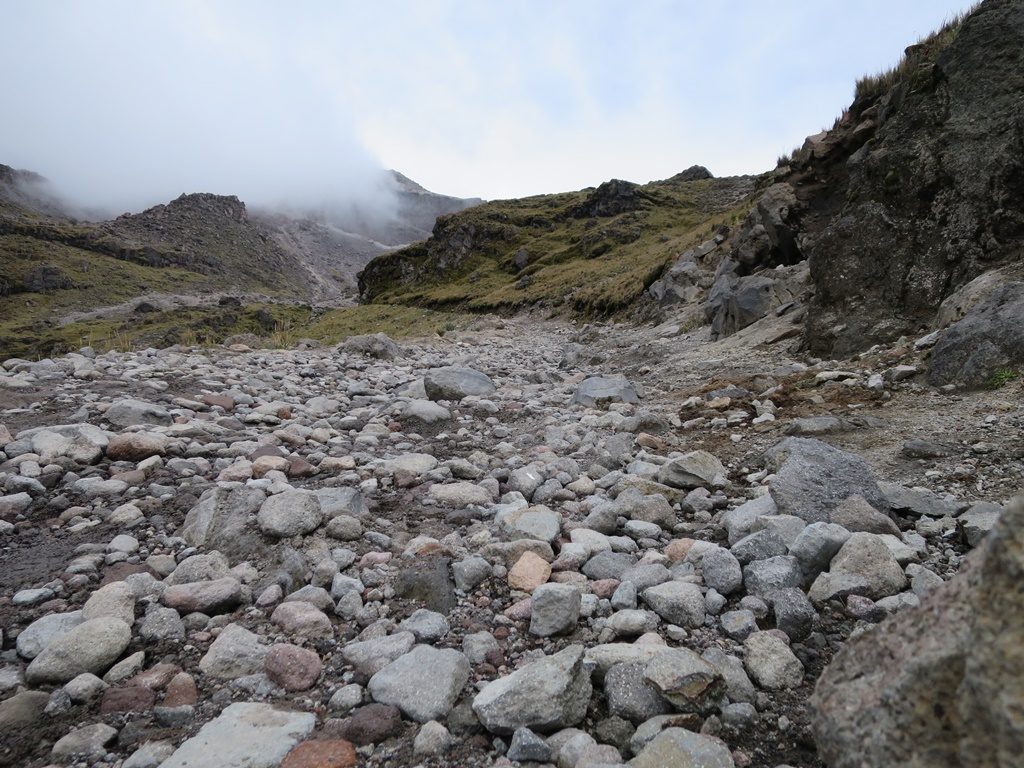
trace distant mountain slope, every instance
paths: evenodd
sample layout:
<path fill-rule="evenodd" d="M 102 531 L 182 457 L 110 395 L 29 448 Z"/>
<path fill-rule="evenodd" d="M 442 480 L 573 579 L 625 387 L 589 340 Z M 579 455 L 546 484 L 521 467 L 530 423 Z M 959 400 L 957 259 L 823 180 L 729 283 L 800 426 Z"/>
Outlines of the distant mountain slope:
<path fill-rule="evenodd" d="M 356 209 L 339 214 L 300 217 L 264 212 L 256 214 L 272 232 L 277 243 L 304 263 L 317 282 L 324 300 L 353 300 L 356 294 L 356 274 L 374 257 L 429 237 L 437 218 L 480 204 L 482 200 L 457 198 L 431 192 L 397 171 L 389 171 L 393 209 L 365 214 Z"/>
<path fill-rule="evenodd" d="M 399 175 L 387 216 L 351 216 L 337 221 L 265 212 L 251 213 L 237 197 L 202 193 L 182 195 L 171 202 L 104 222 L 76 220 L 43 177 L 0 164 L 0 359 L 12 350 L 43 353 L 71 342 L 61 330 L 67 320 L 86 315 L 98 320 L 107 314 L 133 312 L 131 299 L 139 299 L 142 307 L 153 305 L 153 296 L 169 297 L 171 304 L 194 305 L 193 297 L 215 304 L 220 295 L 229 294 L 253 301 L 353 303 L 356 272 L 374 256 L 419 237 L 432 211 L 460 210 L 474 202 L 432 194 Z"/>
<path fill-rule="evenodd" d="M 522 307 L 540 303 L 586 313 L 609 313 L 625 307 L 638 298 L 680 251 L 709 236 L 717 226 L 734 222 L 747 207 L 758 183 L 754 177 L 714 178 L 705 169 L 695 168 L 667 180 L 641 185 L 615 179 L 594 189 L 513 200 L 493 201 L 438 219 L 430 240 L 374 259 L 359 276 L 360 294 L 363 301 L 434 306 L 456 306 L 478 311 Z"/>

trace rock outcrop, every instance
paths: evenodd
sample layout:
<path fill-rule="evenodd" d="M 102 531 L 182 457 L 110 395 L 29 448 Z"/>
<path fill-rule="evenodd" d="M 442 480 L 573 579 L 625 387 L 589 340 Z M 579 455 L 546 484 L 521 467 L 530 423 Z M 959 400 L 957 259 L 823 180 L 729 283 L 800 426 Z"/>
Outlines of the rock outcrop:
<path fill-rule="evenodd" d="M 801 248 L 808 257 L 815 293 L 807 319 L 805 341 L 813 352 L 840 355 L 929 326 L 940 303 L 953 291 L 983 272 L 1006 263 L 1020 263 L 1024 231 L 1024 155 L 1021 151 L 1024 109 L 1024 5 L 1013 0 L 985 0 L 964 19 L 908 50 L 904 62 L 894 76 L 875 87 L 868 81 L 846 115 L 828 136 L 809 141 L 794 157 L 789 183 L 797 184 L 797 196 L 812 213 L 805 215 Z"/>
<path fill-rule="evenodd" d="M 1020 662 L 1024 641 L 1024 594 L 1019 587 L 1024 576 L 1024 497 L 1007 507 L 1000 521 L 960 575 L 931 593 L 920 607 L 908 609 L 847 643 L 818 681 L 811 704 L 814 709 L 814 733 L 822 756 L 831 768 L 880 768 L 898 765 L 947 768 L 1015 765 L 1024 750 L 1024 665 Z"/>

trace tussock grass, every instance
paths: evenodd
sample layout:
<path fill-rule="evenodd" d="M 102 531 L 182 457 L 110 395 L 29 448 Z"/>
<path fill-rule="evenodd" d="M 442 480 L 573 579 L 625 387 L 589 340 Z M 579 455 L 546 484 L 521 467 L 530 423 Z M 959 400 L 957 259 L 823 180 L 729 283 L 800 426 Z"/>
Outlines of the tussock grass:
<path fill-rule="evenodd" d="M 219 344 L 229 337 L 247 334 L 255 338 L 255 345 L 289 349 L 303 338 L 333 345 L 350 336 L 383 332 L 394 338 L 433 336 L 464 328 L 476 319 L 473 315 L 414 307 L 377 304 L 323 310 L 302 305 L 262 303 L 236 307 L 211 306 L 156 312 L 124 318 L 91 320 L 16 334 L 0 335 L 0 357 L 24 357 L 32 359 L 72 351 L 89 345 L 101 353 L 111 350 L 124 351 L 152 346 L 204 347 Z"/>
<path fill-rule="evenodd" d="M 962 27 L 964 20 L 980 6 L 980 1 L 968 9 L 947 19 L 943 25 L 908 48 L 895 66 L 876 74 L 864 76 L 855 83 L 855 101 L 865 103 L 872 101 L 891 89 L 899 82 L 906 82 L 912 90 L 916 90 L 929 81 L 932 67 L 940 54 L 955 40 Z"/>

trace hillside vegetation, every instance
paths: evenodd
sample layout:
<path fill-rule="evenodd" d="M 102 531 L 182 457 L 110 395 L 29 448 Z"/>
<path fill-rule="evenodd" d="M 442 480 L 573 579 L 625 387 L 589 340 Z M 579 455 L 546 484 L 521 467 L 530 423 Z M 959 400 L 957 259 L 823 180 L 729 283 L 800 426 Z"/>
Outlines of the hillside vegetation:
<path fill-rule="evenodd" d="M 430 240 L 374 259 L 360 275 L 360 297 L 367 302 L 433 307 L 453 307 L 476 312 L 515 309 L 539 304 L 583 315 L 607 315 L 630 306 L 681 251 L 705 238 L 720 225 L 736 223 L 749 206 L 758 184 L 756 177 L 711 178 L 705 169 L 692 169 L 669 179 L 642 185 L 617 180 L 577 192 L 491 202 L 439 219 Z"/>

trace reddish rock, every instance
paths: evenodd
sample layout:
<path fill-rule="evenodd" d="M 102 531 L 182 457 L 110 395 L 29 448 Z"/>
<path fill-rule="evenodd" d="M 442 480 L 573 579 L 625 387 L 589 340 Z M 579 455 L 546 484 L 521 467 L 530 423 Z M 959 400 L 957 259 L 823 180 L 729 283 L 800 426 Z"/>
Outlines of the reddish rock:
<path fill-rule="evenodd" d="M 192 676 L 185 672 L 179 672 L 168 683 L 162 705 L 166 707 L 193 706 L 197 703 L 198 694 L 196 685 Z"/>
<path fill-rule="evenodd" d="M 113 461 L 140 461 L 153 456 L 163 456 L 167 449 L 169 440 L 164 436 L 156 434 L 141 432 L 130 432 L 115 435 L 110 438 L 106 451 L 107 457 Z"/>
<path fill-rule="evenodd" d="M 359 564 L 359 568 L 372 567 L 388 563 L 392 559 L 393 554 L 389 552 L 368 552 L 361 557 Z"/>
<path fill-rule="evenodd" d="M 504 611 L 504 615 L 513 620 L 525 620 L 530 618 L 532 611 L 532 598 L 526 598 L 514 604 Z"/>
<path fill-rule="evenodd" d="M 264 660 L 264 669 L 269 679 L 277 685 L 289 691 L 300 691 L 309 689 L 315 684 L 322 670 L 322 664 L 319 657 L 314 651 L 290 644 L 276 644 L 271 646 Z"/>
<path fill-rule="evenodd" d="M 143 563 L 130 563 L 123 561 L 109 566 L 105 569 L 103 578 L 100 585 L 104 586 L 111 583 L 123 581 L 130 575 L 142 573 L 147 573 L 158 579 L 162 578 L 158 573 L 149 566 Z"/>
<path fill-rule="evenodd" d="M 665 548 L 664 553 L 671 562 L 681 562 L 687 555 L 695 540 L 688 538 L 672 540 Z"/>
<path fill-rule="evenodd" d="M 600 598 L 611 598 L 620 583 L 618 579 L 600 579 L 590 583 L 591 592 Z"/>
<path fill-rule="evenodd" d="M 109 688 L 104 692 L 100 707 L 100 714 L 120 712 L 140 712 L 152 709 L 156 695 L 153 690 L 140 686 L 131 686 L 129 687 Z"/>
<path fill-rule="evenodd" d="M 289 477 L 309 477 L 314 475 L 318 472 L 317 468 L 301 457 L 293 457 L 289 459 L 289 466 L 287 473 Z"/>
<path fill-rule="evenodd" d="M 288 472 L 291 465 L 289 460 L 285 457 L 277 455 L 264 455 L 258 457 L 252 461 L 252 475 L 257 478 L 261 478 L 271 471 Z"/>
<path fill-rule="evenodd" d="M 235 404 L 234 398 L 228 395 L 220 394 L 203 394 L 200 399 L 202 402 L 211 407 L 219 407 L 227 411 L 233 411 Z"/>
<path fill-rule="evenodd" d="M 354 746 L 351 742 L 341 739 L 307 740 L 299 744 L 289 752 L 281 764 L 279 768 L 350 768 L 358 763 Z"/>
<path fill-rule="evenodd" d="M 358 708 L 347 718 L 338 722 L 334 727 L 339 736 L 359 746 L 381 742 L 402 732 L 403 727 L 400 712 L 395 706 L 373 703 Z"/>
<path fill-rule="evenodd" d="M 131 486 L 139 486 L 146 482 L 147 476 L 143 470 L 136 469 L 125 472 L 112 474 L 111 479 L 121 480 Z"/>
<path fill-rule="evenodd" d="M 168 663 L 159 663 L 147 670 L 140 672 L 128 681 L 128 686 L 138 686 L 155 690 L 161 690 L 166 687 L 177 674 L 181 672 L 181 668 L 177 665 Z"/>
<path fill-rule="evenodd" d="M 537 554 L 531 551 L 525 551 L 519 558 L 508 574 L 508 583 L 511 588 L 532 593 L 538 587 L 547 582 L 551 575 L 551 565 Z"/>
<path fill-rule="evenodd" d="M 271 615 L 271 621 L 278 626 L 288 634 L 314 638 L 334 638 L 334 628 L 326 614 L 310 603 L 302 601 L 282 602 L 276 607 Z"/>

